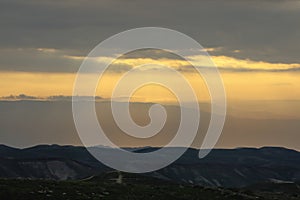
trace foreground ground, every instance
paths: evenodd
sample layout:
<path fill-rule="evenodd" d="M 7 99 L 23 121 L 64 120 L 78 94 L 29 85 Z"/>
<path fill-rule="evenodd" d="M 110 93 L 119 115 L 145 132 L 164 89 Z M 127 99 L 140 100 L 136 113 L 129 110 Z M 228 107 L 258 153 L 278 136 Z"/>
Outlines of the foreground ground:
<path fill-rule="evenodd" d="M 122 174 L 122 183 L 117 183 L 117 179 L 121 177 L 118 173 L 114 172 L 98 177 L 94 177 L 86 180 L 78 181 L 64 181 L 30 180 L 12 180 L 4 179 L 0 180 L 0 200 L 12 200 L 16 199 L 20 200 L 45 199 L 62 199 L 66 200 L 95 199 L 110 199 L 115 200 L 120 199 L 124 200 L 129 199 L 141 199 L 145 200 L 150 199 L 184 199 L 215 200 L 219 199 L 224 200 L 273 199 L 291 200 L 300 199 L 300 194 L 297 189 L 298 185 L 290 185 L 282 187 L 283 186 L 276 188 L 269 185 L 260 186 L 262 190 L 254 187 L 247 189 L 232 189 L 208 188 L 192 185 L 183 185 L 148 177 L 128 174 Z"/>

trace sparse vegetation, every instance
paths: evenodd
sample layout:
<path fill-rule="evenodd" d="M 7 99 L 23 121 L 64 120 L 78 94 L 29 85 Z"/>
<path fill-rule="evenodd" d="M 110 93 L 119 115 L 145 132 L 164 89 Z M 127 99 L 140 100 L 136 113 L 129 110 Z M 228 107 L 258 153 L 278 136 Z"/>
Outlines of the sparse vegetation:
<path fill-rule="evenodd" d="M 100 177 L 96 177 L 80 181 L 64 181 L 42 180 L 31 180 L 1 179 L 0 182 L 0 199 L 19 200 L 32 200 L 53 199 L 57 200 L 61 199 L 68 200 L 99 199 L 116 200 L 120 199 L 124 200 L 128 199 L 132 200 L 137 199 L 141 199 L 145 200 L 152 199 L 177 199 L 220 200 L 239 200 L 262 199 L 267 200 L 276 199 L 293 200 L 300 199 L 299 195 L 291 193 L 287 194 L 278 192 L 269 192 L 249 191 L 242 189 L 234 189 L 208 188 L 199 186 L 178 184 L 149 177 L 131 174 L 123 174 L 123 184 L 116 183 L 116 179 L 119 173 L 112 172 L 104 175 Z"/>

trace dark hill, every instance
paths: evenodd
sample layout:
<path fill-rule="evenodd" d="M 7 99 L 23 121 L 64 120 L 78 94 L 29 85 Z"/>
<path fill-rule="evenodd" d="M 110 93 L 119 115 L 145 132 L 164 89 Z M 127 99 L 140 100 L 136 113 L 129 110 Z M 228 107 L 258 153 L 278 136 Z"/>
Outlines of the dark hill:
<path fill-rule="evenodd" d="M 300 181 L 300 153 L 296 151 L 288 149 L 275 147 L 265 147 L 262 148 L 214 149 L 208 156 L 203 159 L 198 159 L 198 150 L 194 149 L 188 149 L 181 158 L 169 166 L 158 171 L 146 174 L 149 176 L 172 182 L 217 187 L 244 187 L 258 183 L 265 182 L 272 180 L 295 182 Z M 49 145 L 42 145 L 24 149 L 17 149 L 1 145 L 0 148 L 0 177 L 5 178 L 22 178 L 63 180 L 76 179 L 82 179 L 93 176 L 98 175 L 111 170 L 95 159 L 84 147 Z M 147 147 L 143 148 L 134 148 L 129 150 L 141 153 L 157 150 L 157 148 Z M 109 154 L 109 148 L 94 147 L 104 151 Z"/>

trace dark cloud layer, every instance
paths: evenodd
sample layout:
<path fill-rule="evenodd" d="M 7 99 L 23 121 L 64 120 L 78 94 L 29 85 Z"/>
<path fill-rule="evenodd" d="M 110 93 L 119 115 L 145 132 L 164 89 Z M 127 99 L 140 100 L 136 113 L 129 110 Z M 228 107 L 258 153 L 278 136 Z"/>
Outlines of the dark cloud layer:
<path fill-rule="evenodd" d="M 252 1 L 243 1 L 231 0 L 227 1 L 215 0 L 200 1 L 196 0 L 186 1 L 174 0 L 170 1 L 124 0 L 109 1 L 111 0 L 92 1 L 74 0 L 70 1 L 66 0 L 55 1 L 51 0 L 0 0 L 0 24 L 1 28 L 0 37 L 0 70 L 11 71 L 27 71 L 72 72 L 78 69 L 80 62 L 71 61 L 62 56 L 67 55 L 85 56 L 96 44 L 114 34 L 132 28 L 148 26 L 157 26 L 175 29 L 189 35 L 206 47 L 223 47 L 218 51 L 210 53 L 216 55 L 225 55 L 243 59 L 246 58 L 259 61 L 289 63 L 299 63 L 300 41 L 300 28 L 299 24 L 300 14 L 300 1 L 289 0 L 263 1 L 256 0 Z M 33 50 L 38 48 L 51 49 L 59 50 L 53 54 L 40 55 Z M 21 48 L 25 49 L 26 53 L 16 51 Z M 7 52 L 7 48 L 13 51 Z"/>

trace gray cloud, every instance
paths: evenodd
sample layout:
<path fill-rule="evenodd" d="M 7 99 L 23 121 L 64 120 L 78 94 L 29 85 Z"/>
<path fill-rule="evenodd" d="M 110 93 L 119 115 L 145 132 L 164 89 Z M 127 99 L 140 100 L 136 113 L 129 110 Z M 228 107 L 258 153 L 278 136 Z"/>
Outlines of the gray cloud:
<path fill-rule="evenodd" d="M 79 55 L 84 56 L 96 45 L 101 41 L 114 34 L 131 28 L 147 26 L 160 26 L 177 30 L 189 35 L 206 47 L 224 47 L 219 51 L 210 53 L 214 55 L 225 55 L 243 59 L 247 58 L 253 60 L 270 62 L 299 63 L 300 41 L 300 29 L 298 25 L 300 17 L 300 6 L 298 1 L 290 0 L 241 1 L 233 0 L 226 1 L 216 0 L 200 1 L 196 0 L 186 1 L 174 0 L 170 1 L 124 0 L 111 1 L 107 0 L 98 1 L 68 0 L 55 1 L 49 0 L 1 0 L 0 5 L 0 49 L 14 49 L 0 57 L 0 70 L 25 71 L 73 72 L 78 69 L 80 62 L 71 61 L 61 56 L 66 55 Z M 18 48 L 26 49 L 51 48 L 59 50 L 56 54 L 41 55 L 29 49 L 26 53 L 16 52 Z"/>
<path fill-rule="evenodd" d="M 76 72 L 82 62 L 78 60 L 66 59 L 63 55 L 69 52 L 60 50 L 48 49 L 43 49 L 45 50 L 40 49 L 28 48 L 27 49 L 21 48 L 16 49 L 10 48 L 8 49 L 0 49 L 0 69 L 7 71 L 40 72 Z"/>
<path fill-rule="evenodd" d="M 20 94 L 18 95 L 14 95 L 4 96 L 0 97 L 0 102 L 1 100 L 4 101 L 65 101 L 69 102 L 72 101 L 73 96 L 58 95 L 45 97 L 33 96 L 28 95 L 24 94 Z M 76 100 L 85 100 L 83 101 L 97 100 L 95 101 L 103 100 L 103 98 L 99 96 L 91 97 L 93 96 L 75 96 L 76 98 Z"/>
<path fill-rule="evenodd" d="M 18 95 L 13 95 L 0 97 L 0 100 L 38 100 L 39 98 L 35 96 L 32 96 L 24 94 L 20 94 Z"/>

